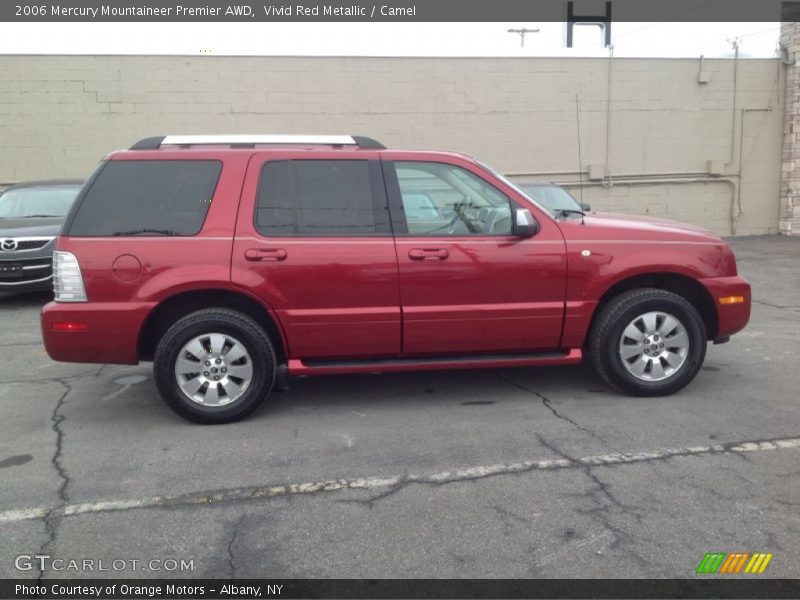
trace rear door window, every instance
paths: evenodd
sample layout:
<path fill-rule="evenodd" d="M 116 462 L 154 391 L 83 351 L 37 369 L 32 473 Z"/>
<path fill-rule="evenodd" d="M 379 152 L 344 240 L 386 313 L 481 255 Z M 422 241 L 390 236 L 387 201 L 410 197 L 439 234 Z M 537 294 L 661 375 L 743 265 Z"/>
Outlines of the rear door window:
<path fill-rule="evenodd" d="M 389 231 L 385 194 L 378 162 L 363 160 L 317 160 L 281 160 L 267 162 L 262 168 L 258 185 L 255 221 L 257 230 L 267 236 L 348 236 L 381 235 Z"/>
<path fill-rule="evenodd" d="M 222 162 L 205 160 L 128 160 L 124 161 L 109 161 L 104 165 L 85 194 L 69 227 L 67 234 L 73 236 L 169 235 L 180 236 L 195 235 L 201 230 L 212 200 L 222 168 Z"/>

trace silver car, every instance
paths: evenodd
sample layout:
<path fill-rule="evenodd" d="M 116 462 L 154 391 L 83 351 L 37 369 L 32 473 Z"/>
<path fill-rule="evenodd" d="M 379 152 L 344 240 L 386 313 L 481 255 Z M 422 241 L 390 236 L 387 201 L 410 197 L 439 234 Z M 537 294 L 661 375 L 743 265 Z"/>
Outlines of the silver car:
<path fill-rule="evenodd" d="M 558 217 L 566 213 L 587 213 L 591 210 L 591 206 L 587 203 L 580 202 L 562 187 L 552 183 L 534 182 L 523 182 L 516 184 L 519 188 L 540 205 Z"/>
<path fill-rule="evenodd" d="M 23 183 L 7 188 L 0 196 L 0 291 L 27 291 L 52 289 L 52 267 L 53 241 L 60 231 L 67 214 L 83 184 L 81 180 L 50 180 Z"/>

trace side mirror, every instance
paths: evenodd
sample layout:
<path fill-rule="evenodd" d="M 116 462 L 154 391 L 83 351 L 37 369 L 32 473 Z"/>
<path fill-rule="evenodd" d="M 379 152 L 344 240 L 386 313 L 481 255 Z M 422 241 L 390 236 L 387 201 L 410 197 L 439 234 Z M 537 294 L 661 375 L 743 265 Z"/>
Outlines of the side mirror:
<path fill-rule="evenodd" d="M 581 210 L 585 212 L 587 212 L 591 211 L 591 205 L 588 203 L 580 203 Z"/>
<path fill-rule="evenodd" d="M 533 216 L 530 210 L 517 208 L 514 212 L 514 217 L 512 229 L 512 235 L 518 237 L 527 238 L 536 235 L 540 230 L 540 226 L 538 222 Z"/>

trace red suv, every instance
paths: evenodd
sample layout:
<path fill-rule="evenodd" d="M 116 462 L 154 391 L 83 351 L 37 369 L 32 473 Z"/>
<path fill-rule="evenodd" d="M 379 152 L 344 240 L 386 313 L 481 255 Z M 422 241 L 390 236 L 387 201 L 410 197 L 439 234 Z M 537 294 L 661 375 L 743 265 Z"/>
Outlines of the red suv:
<path fill-rule="evenodd" d="M 42 309 L 43 336 L 50 357 L 63 361 L 133 364 L 152 360 L 158 388 L 166 403 L 183 417 L 202 423 L 230 422 L 248 415 L 268 396 L 281 369 L 293 375 L 576 364 L 586 355 L 604 380 L 619 391 L 640 396 L 666 395 L 691 382 L 703 363 L 708 339 L 720 344 L 748 323 L 751 286 L 739 276 L 730 246 L 707 231 L 669 221 L 545 208 L 491 168 L 463 154 L 387 149 L 370 138 L 351 136 L 170 136 L 145 139 L 106 158 L 84 186 L 57 241 L 54 263 L 55 300 Z"/>

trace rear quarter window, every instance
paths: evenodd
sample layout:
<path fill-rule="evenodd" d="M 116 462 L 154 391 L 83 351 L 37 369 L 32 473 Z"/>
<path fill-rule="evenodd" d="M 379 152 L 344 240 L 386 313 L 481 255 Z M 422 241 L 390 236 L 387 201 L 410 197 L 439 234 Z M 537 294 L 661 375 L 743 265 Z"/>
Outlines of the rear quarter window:
<path fill-rule="evenodd" d="M 65 234 L 75 236 L 173 235 L 180 236 L 195 235 L 201 230 L 212 200 L 222 168 L 220 161 L 199 160 L 118 160 L 104 163 L 83 197 Z"/>

